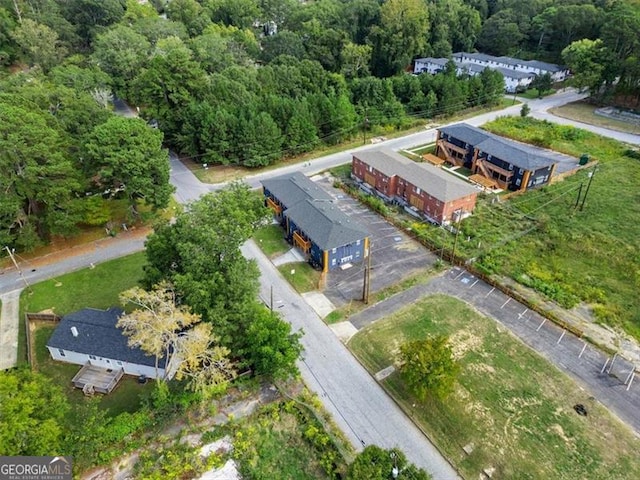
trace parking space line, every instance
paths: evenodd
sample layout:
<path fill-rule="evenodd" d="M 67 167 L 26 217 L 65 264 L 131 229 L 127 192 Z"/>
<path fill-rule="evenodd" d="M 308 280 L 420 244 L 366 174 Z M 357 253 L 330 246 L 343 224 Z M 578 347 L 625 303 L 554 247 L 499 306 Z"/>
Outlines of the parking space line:
<path fill-rule="evenodd" d="M 560 337 L 556 343 L 559 344 L 560 344 L 561 340 L 562 340 L 566 333 L 566 329 L 565 331 L 564 329 Z"/>
<path fill-rule="evenodd" d="M 476 279 L 474 283 L 472 284 L 471 284 L 469 288 L 471 288 L 475 286 L 479 281 L 479 279 Z"/>
<path fill-rule="evenodd" d="M 456 280 L 465 273 L 463 272 L 465 271 L 462 271 L 453 279 Z"/>
<path fill-rule="evenodd" d="M 543 320 L 537 328 L 536 331 L 539 331 L 546 322 L 547 319 L 545 317 Z"/>
<path fill-rule="evenodd" d="M 495 287 L 493 287 L 485 296 L 486 299 L 494 290 L 495 292 Z"/>
<path fill-rule="evenodd" d="M 518 316 L 520 319 L 528 312 L 528 308 L 526 308 L 522 313 L 518 314 Z"/>
<path fill-rule="evenodd" d="M 588 343 L 584 342 L 583 347 L 578 357 L 580 359 L 582 356 L 587 346 L 587 344 Z"/>
<path fill-rule="evenodd" d="M 509 297 L 500 308 L 502 309 L 503 308 L 511 301 L 511 297 Z"/>

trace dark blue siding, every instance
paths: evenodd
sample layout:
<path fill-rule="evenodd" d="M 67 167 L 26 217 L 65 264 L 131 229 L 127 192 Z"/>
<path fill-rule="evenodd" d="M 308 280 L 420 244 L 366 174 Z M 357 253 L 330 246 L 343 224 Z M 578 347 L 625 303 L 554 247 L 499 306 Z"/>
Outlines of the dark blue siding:
<path fill-rule="evenodd" d="M 329 270 L 339 267 L 342 263 L 351 263 L 360 262 L 364 257 L 364 239 L 360 239 L 359 244 L 355 242 L 348 244 L 329 250 L 328 255 L 329 267 L 328 265 Z"/>

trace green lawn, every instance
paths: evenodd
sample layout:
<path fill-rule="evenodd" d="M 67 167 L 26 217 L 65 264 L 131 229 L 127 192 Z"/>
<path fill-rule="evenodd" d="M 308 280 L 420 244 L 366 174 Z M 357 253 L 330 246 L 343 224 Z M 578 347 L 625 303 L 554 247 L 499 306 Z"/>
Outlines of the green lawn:
<path fill-rule="evenodd" d="M 36 312 L 47 309 L 51 309 L 59 315 L 64 315 L 85 307 L 90 307 L 103 309 L 113 306 L 119 305 L 118 297 L 119 293 L 138 284 L 142 276 L 142 268 L 146 260 L 144 252 L 135 254 L 99 264 L 92 268 L 87 268 L 51 279 L 44 281 L 33 286 L 33 295 L 24 290 L 21 297 L 21 308 L 23 312 Z"/>
<path fill-rule="evenodd" d="M 319 285 L 320 276 L 320 272 L 316 270 L 307 262 L 297 262 L 283 265 L 278 267 L 278 269 L 284 277 L 293 287 L 297 292 L 302 293 L 317 290 Z"/>
<path fill-rule="evenodd" d="M 432 296 L 364 329 L 351 339 L 349 347 L 372 374 L 395 363 L 402 342 L 440 334 L 448 335 L 455 355 L 463 366 L 454 392 L 444 401 L 429 399 L 422 403 L 409 393 L 397 371 L 382 382 L 384 386 L 409 414 L 429 435 L 466 478 L 478 478 L 483 468 L 496 468 L 494 478 L 533 479 L 617 479 L 640 478 L 640 458 L 637 454 L 640 442 L 630 431 L 570 379 L 543 358 L 522 344 L 493 321 L 480 315 L 458 300 L 443 296 Z M 577 403 L 583 403 L 590 414 L 586 417 L 577 416 L 572 407 Z M 464 454 L 463 447 L 473 443 L 473 451 L 470 455 Z"/>
<path fill-rule="evenodd" d="M 550 109 L 549 111 L 553 114 L 560 117 L 571 119 L 585 123 L 624 132 L 636 134 L 640 134 L 640 127 L 631 123 L 606 117 L 600 115 L 596 115 L 594 112 L 597 107 L 584 101 L 578 101 Z"/>
<path fill-rule="evenodd" d="M 421 155 L 429 153 L 430 154 L 434 154 L 435 152 L 435 145 L 434 143 L 421 147 L 411 150 L 416 154 Z"/>
<path fill-rule="evenodd" d="M 71 380 L 80 369 L 80 366 L 52 360 L 45 345 L 56 327 L 50 326 L 41 326 L 36 330 L 34 341 L 36 349 L 35 356 L 36 370 L 48 377 L 55 384 L 61 386 L 68 399 L 73 411 L 74 405 L 80 405 L 88 401 L 88 397 L 85 397 L 81 390 L 73 387 Z M 140 406 L 141 400 L 152 392 L 154 382 L 148 382 L 143 385 L 138 384 L 137 379 L 125 375 L 120 381 L 117 387 L 108 395 L 97 395 L 100 399 L 100 407 L 109 410 L 109 416 L 115 416 L 123 412 L 135 412 Z"/>
<path fill-rule="evenodd" d="M 287 252 L 291 247 L 284 238 L 284 229 L 279 225 L 269 225 L 261 228 L 256 231 L 253 237 L 256 243 L 265 254 L 270 258 L 274 257 Z"/>
<path fill-rule="evenodd" d="M 145 262 L 145 254 L 142 252 L 96 265 L 94 269 L 88 268 L 74 272 L 41 282 L 32 286 L 32 293 L 26 290 L 22 292 L 20 300 L 20 321 L 18 362 L 26 361 L 26 340 L 23 317 L 26 312 L 34 313 L 50 309 L 61 316 L 86 307 L 105 309 L 109 307 L 119 305 L 118 296 L 120 292 L 137 285 L 142 276 L 142 268 Z"/>

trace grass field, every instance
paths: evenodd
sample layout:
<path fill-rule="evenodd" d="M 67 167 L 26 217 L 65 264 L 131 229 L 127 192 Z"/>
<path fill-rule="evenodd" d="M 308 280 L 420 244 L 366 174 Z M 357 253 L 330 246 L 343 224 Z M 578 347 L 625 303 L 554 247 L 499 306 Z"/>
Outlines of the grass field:
<path fill-rule="evenodd" d="M 429 435 L 466 478 L 478 478 L 483 469 L 495 468 L 494 478 L 515 479 L 627 479 L 640 477 L 640 458 L 637 454 L 640 442 L 630 431 L 570 379 L 491 320 L 483 317 L 458 300 L 443 296 L 432 296 L 364 329 L 351 339 L 349 347 L 372 374 L 395 363 L 402 342 L 440 334 L 448 335 L 455 355 L 462 365 L 460 377 L 454 392 L 444 401 L 429 399 L 422 403 L 409 393 L 397 371 L 382 382 L 385 387 L 409 414 Z M 588 410 L 588 417 L 577 416 L 572 407 L 578 403 L 584 404 Z M 474 450 L 468 456 L 462 449 L 470 443 Z"/>
<path fill-rule="evenodd" d="M 531 143 L 544 142 L 552 149 L 577 157 L 586 152 L 599 163 L 583 209 L 574 209 L 581 184 L 583 188 L 580 204 L 585 196 L 589 172 L 583 171 L 556 183 L 495 204 L 490 197 L 480 198 L 474 215 L 463 221 L 456 253 L 475 260 L 475 265 L 486 272 L 508 276 L 537 290 L 567 309 L 582 304 L 591 310 L 596 321 L 621 328 L 640 340 L 640 296 L 636 293 L 640 283 L 640 232 L 638 190 L 640 183 L 640 161 L 628 156 L 628 148 L 620 143 L 576 128 L 556 125 L 528 118 L 513 117 L 499 119 L 483 127 L 496 133 Z M 452 249 L 453 235 L 444 235 L 442 229 L 417 224 L 414 233 L 426 236 L 438 244 L 445 242 L 448 249 Z"/>
<path fill-rule="evenodd" d="M 32 286 L 32 293 L 27 290 L 22 292 L 20 300 L 20 320 L 18 362 L 26 362 L 26 338 L 23 318 L 26 312 L 34 313 L 46 310 L 51 310 L 61 316 L 86 307 L 105 309 L 109 307 L 119 305 L 118 296 L 120 292 L 137 285 L 142 276 L 142 269 L 145 262 L 145 254 L 142 252 L 96 265 L 94 269 L 88 268 L 84 269 L 41 282 Z"/>
<path fill-rule="evenodd" d="M 583 101 L 579 101 L 550 109 L 550 113 L 557 116 L 574 120 L 593 125 L 628 133 L 640 134 L 640 126 L 636 126 L 632 124 L 614 119 L 597 115 L 594 112 L 597 107 Z"/>
<path fill-rule="evenodd" d="M 68 399 L 73 412 L 74 406 L 89 402 L 88 397 L 84 396 L 81 390 L 73 387 L 71 380 L 80 369 L 79 365 L 69 364 L 52 360 L 46 347 L 47 342 L 56 327 L 50 326 L 41 326 L 36 331 L 34 340 L 35 346 L 35 369 L 52 380 L 54 384 L 61 386 Z M 140 406 L 142 399 L 150 394 L 155 382 L 148 382 L 143 385 L 138 384 L 137 379 L 125 375 L 120 381 L 117 387 L 108 395 L 98 395 L 100 407 L 109 411 L 109 416 L 115 416 L 123 412 L 135 412 Z"/>
<path fill-rule="evenodd" d="M 297 292 L 302 293 L 317 290 L 319 285 L 320 276 L 320 272 L 316 270 L 307 262 L 297 262 L 279 266 L 278 269 L 283 276 L 293 287 Z"/>
<path fill-rule="evenodd" d="M 286 253 L 291 247 L 284 238 L 284 229 L 279 225 L 269 225 L 261 228 L 256 231 L 253 237 L 256 243 L 265 254 L 270 258 Z"/>

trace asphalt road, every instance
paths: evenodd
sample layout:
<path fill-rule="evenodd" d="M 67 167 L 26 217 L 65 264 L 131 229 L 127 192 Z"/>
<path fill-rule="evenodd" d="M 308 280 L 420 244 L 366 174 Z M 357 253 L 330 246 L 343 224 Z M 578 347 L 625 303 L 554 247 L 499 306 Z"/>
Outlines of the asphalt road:
<path fill-rule="evenodd" d="M 294 331 L 303 330 L 302 343 L 304 347 L 303 358 L 298 364 L 306 384 L 318 394 L 326 408 L 357 450 L 361 450 L 364 445 L 373 444 L 386 448 L 399 447 L 410 461 L 431 473 L 434 479 L 450 480 L 459 477 L 448 462 L 397 406 L 344 346 L 333 332 L 289 284 L 251 239 L 242 248 L 243 254 L 248 258 L 256 259 L 261 273 L 261 297 L 266 304 L 270 303 L 271 288 L 273 288 L 274 306 L 292 326 Z"/>
<path fill-rule="evenodd" d="M 458 477 L 448 464 L 356 361 L 317 315 L 287 284 L 250 242 L 244 249 L 246 254 L 258 259 L 262 274 L 261 285 L 263 298 L 267 298 L 267 292 L 273 285 L 280 310 L 296 329 L 304 328 L 305 359 L 300 364 L 302 373 L 309 386 L 319 394 L 325 405 L 352 442 L 356 445 L 373 443 L 385 447 L 397 446 L 406 452 L 409 460 L 433 473 L 435 479 L 450 479 Z M 94 250 L 53 263 L 42 262 L 33 269 L 29 263 L 21 264 L 26 281 L 33 283 L 97 263 L 143 250 L 144 238 L 125 235 L 111 241 L 97 242 Z M 176 188 L 176 197 L 181 203 L 194 200 L 204 193 L 220 188 L 224 185 L 204 185 L 172 154 L 171 159 L 171 180 Z M 316 173 L 331 167 L 350 162 L 350 152 L 343 152 L 312 160 L 310 166 L 294 165 L 248 177 L 244 179 L 253 187 L 260 187 L 260 180 L 299 170 L 306 174 Z M 384 147 L 396 150 L 409 148 L 434 141 L 436 132 L 432 129 L 373 145 L 367 145 L 351 150 L 356 151 Z M 545 117 L 546 109 L 574 101 L 583 96 L 569 90 L 544 99 L 528 101 L 534 117 Z M 22 286 L 22 280 L 15 270 L 0 271 L 0 293 L 12 291 Z M 483 114 L 464 121 L 473 125 L 480 125 L 499 116 L 518 114 L 520 106 L 516 105 L 505 110 Z M 606 130 L 607 136 L 640 145 L 640 136 L 619 133 Z M 134 114 L 128 107 L 125 113 L 130 116 Z M 553 121 L 567 122 L 553 117 Z"/>

